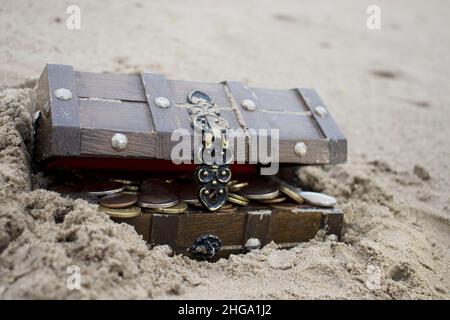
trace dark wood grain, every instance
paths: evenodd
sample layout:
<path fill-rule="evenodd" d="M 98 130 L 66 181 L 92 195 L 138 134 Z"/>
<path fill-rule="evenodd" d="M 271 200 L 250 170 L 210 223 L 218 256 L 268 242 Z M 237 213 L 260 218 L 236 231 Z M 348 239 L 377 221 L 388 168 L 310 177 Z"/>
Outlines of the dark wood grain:
<path fill-rule="evenodd" d="M 52 153 L 62 156 L 80 155 L 81 138 L 80 111 L 78 101 L 76 94 L 76 87 L 74 71 L 71 66 L 63 65 L 47 64 L 48 85 L 50 100 L 50 105 L 52 124 Z M 55 90 L 61 88 L 65 88 L 71 91 L 73 95 L 72 99 L 66 100 L 58 99 L 55 95 Z"/>
<path fill-rule="evenodd" d="M 90 129 L 86 128 L 82 130 L 82 135 L 81 154 L 84 156 L 110 156 L 126 158 L 126 157 L 147 158 L 156 158 L 157 154 L 156 147 L 156 134 L 151 132 L 138 132 L 116 131 L 97 129 Z M 128 144 L 125 150 L 119 151 L 112 148 L 111 139 L 115 133 L 122 133 L 126 135 L 128 139 Z"/>
<path fill-rule="evenodd" d="M 222 241 L 224 245 L 242 245 L 244 234 L 246 215 L 241 212 L 232 214 L 216 212 L 216 213 L 195 213 L 179 215 L 179 227 L 177 235 L 177 245 L 181 247 L 190 247 L 193 242 L 200 236 L 206 234 L 210 234 L 217 235 Z"/>
<path fill-rule="evenodd" d="M 173 248 L 177 248 L 177 235 L 179 228 L 179 216 L 175 215 L 156 214 L 152 214 L 152 227 L 150 235 L 150 243 L 153 245 L 161 245 L 165 244 L 170 246 Z"/>
<path fill-rule="evenodd" d="M 161 159 L 171 159 L 171 153 L 173 146 L 179 142 L 177 141 L 171 141 L 171 137 L 174 130 L 179 129 L 185 129 L 187 134 L 192 135 L 193 130 L 192 130 L 187 109 L 177 108 L 169 84 L 164 76 L 156 74 L 142 73 L 142 81 L 149 108 L 153 121 L 155 130 L 157 134 L 157 156 Z M 155 99 L 159 97 L 166 97 L 170 102 L 170 106 L 166 108 L 161 108 L 155 104 Z"/>
<path fill-rule="evenodd" d="M 187 97 L 192 90 L 199 90 L 205 92 L 219 105 L 221 116 L 228 122 L 231 129 L 243 129 L 245 133 L 243 139 L 245 143 L 242 149 L 234 148 L 235 158 L 247 163 L 252 156 L 248 141 L 256 141 L 260 138 L 266 140 L 257 130 L 264 129 L 268 132 L 272 129 L 279 129 L 279 163 L 316 164 L 324 164 L 345 162 L 347 157 L 347 142 L 330 115 L 323 118 L 317 115 L 314 110 L 317 105 L 325 107 L 315 91 L 310 89 L 278 90 L 250 88 L 239 82 L 230 81 L 218 84 L 199 82 L 167 80 L 164 76 L 146 73 L 141 76 L 133 75 L 101 74 L 85 72 L 74 72 L 71 66 L 57 65 L 48 65 L 38 82 L 37 97 L 38 107 L 42 108 L 47 99 L 51 104 L 51 113 L 41 119 L 41 131 L 37 148 L 37 159 L 44 160 L 51 157 L 80 155 L 81 151 L 92 156 L 97 149 L 100 156 L 122 157 L 128 153 L 118 153 L 110 147 L 105 131 L 112 131 L 133 133 L 134 145 L 156 144 L 143 149 L 130 152 L 133 157 L 154 157 L 170 161 L 172 148 L 180 141 L 170 141 L 173 130 L 181 128 L 188 134 L 193 134 L 188 113 Z M 68 101 L 55 99 L 54 90 L 58 87 L 66 87 L 74 92 L 74 98 Z M 165 109 L 155 106 L 154 99 L 159 96 L 166 96 L 171 102 L 171 106 Z M 244 99 L 251 99 L 257 104 L 256 111 L 247 111 L 240 105 Z M 302 142 L 307 146 L 307 153 L 301 157 L 295 154 L 295 144 Z M 236 142 L 237 137 L 230 137 L 232 142 Z M 99 130 L 97 134 L 86 130 Z M 88 141 L 81 141 L 81 137 L 87 137 Z M 155 140 L 150 132 L 156 132 Z M 156 149 L 156 155 L 148 150 Z M 103 144 L 95 147 L 93 143 Z"/>
<path fill-rule="evenodd" d="M 269 234 L 268 235 L 268 241 L 273 241 L 278 244 L 285 244 L 302 242 L 307 241 L 313 238 L 321 226 L 321 221 L 322 213 L 319 211 L 303 209 L 296 209 L 298 210 L 284 211 L 278 210 L 272 214 Z"/>
<path fill-rule="evenodd" d="M 317 125 L 326 139 L 328 139 L 329 155 L 329 163 L 333 164 L 345 162 L 347 159 L 347 143 L 346 139 L 331 116 L 327 109 L 328 113 L 324 118 L 317 114 L 315 108 L 319 106 L 325 108 L 325 106 L 315 90 L 307 88 L 298 88 L 296 90 L 302 98 L 306 106 L 311 112 L 311 113 L 314 118 Z"/>
<path fill-rule="evenodd" d="M 320 228 L 324 228 L 327 232 L 339 235 L 342 228 L 343 214 L 341 210 L 332 208 L 321 208 L 299 205 L 295 210 L 278 210 L 260 206 L 248 208 L 240 208 L 234 213 L 212 212 L 203 212 L 196 210 L 192 210 L 185 214 L 177 215 L 153 214 L 151 243 L 155 245 L 160 244 L 169 244 L 177 253 L 186 253 L 194 241 L 202 235 L 210 234 L 218 236 L 222 241 L 224 248 L 221 256 L 225 256 L 233 252 L 245 252 L 245 242 L 250 238 L 259 238 L 263 245 L 271 241 L 284 248 L 292 247 L 301 242 L 307 241 L 314 238 Z M 130 220 L 131 224 L 136 222 Z"/>
<path fill-rule="evenodd" d="M 270 223 L 272 212 L 271 210 L 256 210 L 252 211 L 247 211 L 247 219 L 246 223 L 245 234 L 243 243 L 244 246 L 248 239 L 254 238 L 258 239 L 261 243 L 261 247 L 267 244 L 267 239 L 269 231 Z"/>
<path fill-rule="evenodd" d="M 84 72 L 76 72 L 77 90 L 78 97 L 83 98 L 95 97 L 96 98 L 112 99 L 139 102 L 146 102 L 146 99 L 140 76 L 134 75 L 108 74 Z"/>
<path fill-rule="evenodd" d="M 340 209 L 334 208 L 336 209 L 328 210 L 322 214 L 322 228 L 327 231 L 325 232 L 328 234 L 334 234 L 338 237 L 339 241 L 341 238 L 344 221 L 344 215 L 342 210 Z"/>
<path fill-rule="evenodd" d="M 148 109 L 148 104 L 141 102 L 119 102 L 88 100 L 79 100 L 80 109 L 81 127 L 84 129 L 92 129 L 131 132 L 133 132 L 137 134 L 142 133 L 146 134 L 151 133 L 156 133 L 154 129 L 153 121 Z"/>

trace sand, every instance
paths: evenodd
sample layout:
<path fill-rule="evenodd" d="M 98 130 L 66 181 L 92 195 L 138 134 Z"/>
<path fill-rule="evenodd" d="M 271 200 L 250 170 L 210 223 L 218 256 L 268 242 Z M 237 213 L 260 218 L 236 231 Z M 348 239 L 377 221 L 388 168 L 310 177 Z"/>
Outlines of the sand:
<path fill-rule="evenodd" d="M 197 298 L 374 299 L 450 299 L 450 143 L 450 121 L 448 88 L 450 69 L 448 18 L 450 3 L 443 1 L 377 1 L 382 11 L 382 30 L 368 30 L 365 25 L 367 1 L 344 1 L 336 8 L 323 1 L 283 1 L 276 8 L 267 1 L 219 1 L 211 8 L 206 1 L 137 1 L 79 2 L 82 12 L 82 30 L 70 31 L 65 28 L 65 2 L 0 1 L 0 175 L 0 299 L 33 298 L 69 299 L 84 298 Z M 319 234 L 316 239 L 289 250 L 278 250 L 274 243 L 245 255 L 235 255 L 216 263 L 196 262 L 182 256 L 172 256 L 170 248 L 163 246 L 150 250 L 130 226 L 115 224 L 85 201 L 67 199 L 45 189 L 45 176 L 31 174 L 28 155 L 33 107 L 29 98 L 30 89 L 47 62 L 71 64 L 82 70 L 130 73 L 145 70 L 163 73 L 172 78 L 217 82 L 226 79 L 244 80 L 255 86 L 279 88 L 310 86 L 318 91 L 347 137 L 349 144 L 348 164 L 330 167 L 303 167 L 298 172 L 303 187 L 335 195 L 346 214 L 343 242 Z M 69 266 L 79 267 L 81 277 L 81 290 L 69 290 L 66 285 Z"/>

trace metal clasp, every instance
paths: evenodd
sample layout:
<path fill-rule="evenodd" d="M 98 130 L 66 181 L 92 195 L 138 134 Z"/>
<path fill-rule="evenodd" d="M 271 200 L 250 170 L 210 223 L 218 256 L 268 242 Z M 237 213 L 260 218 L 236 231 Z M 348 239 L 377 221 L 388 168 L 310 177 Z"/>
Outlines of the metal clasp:
<path fill-rule="evenodd" d="M 199 200 L 205 208 L 211 211 L 219 209 L 227 200 L 228 193 L 227 188 L 227 184 L 231 177 L 231 171 L 229 167 L 233 160 L 233 153 L 230 149 L 227 133 L 229 126 L 227 121 L 221 117 L 219 108 L 209 96 L 202 92 L 196 90 L 189 93 L 188 100 L 192 105 L 188 110 L 193 128 L 202 135 L 202 144 L 198 146 L 194 147 L 194 157 L 201 163 L 197 169 L 195 175 L 196 180 L 199 186 L 198 192 Z"/>

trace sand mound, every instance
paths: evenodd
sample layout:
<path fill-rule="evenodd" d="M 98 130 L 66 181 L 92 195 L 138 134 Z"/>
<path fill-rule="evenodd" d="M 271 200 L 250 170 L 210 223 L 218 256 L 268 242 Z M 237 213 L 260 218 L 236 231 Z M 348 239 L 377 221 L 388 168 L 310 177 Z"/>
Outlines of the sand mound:
<path fill-rule="evenodd" d="M 181 256 L 171 256 L 170 248 L 163 246 L 150 250 L 130 226 L 112 223 L 107 216 L 96 211 L 96 207 L 82 200 L 71 200 L 40 188 L 45 182 L 41 175 L 31 175 L 27 147 L 30 141 L 32 112 L 29 100 L 29 89 L 7 89 L 0 92 L 0 298 L 211 298 L 448 298 L 450 254 L 448 249 L 450 224 L 448 217 L 427 204 L 432 196 L 424 192 L 430 180 L 425 168 L 402 172 L 395 171 L 387 163 L 379 161 L 365 162 L 329 168 L 302 168 L 298 173 L 304 187 L 336 195 L 346 212 L 345 234 L 341 243 L 320 235 L 314 240 L 289 250 L 278 250 L 274 244 L 248 254 L 222 259 L 215 263 L 197 262 Z M 81 290 L 69 290 L 66 285 L 71 265 L 79 268 L 81 279 Z M 413 201 L 399 193 L 400 188 L 415 196 Z"/>

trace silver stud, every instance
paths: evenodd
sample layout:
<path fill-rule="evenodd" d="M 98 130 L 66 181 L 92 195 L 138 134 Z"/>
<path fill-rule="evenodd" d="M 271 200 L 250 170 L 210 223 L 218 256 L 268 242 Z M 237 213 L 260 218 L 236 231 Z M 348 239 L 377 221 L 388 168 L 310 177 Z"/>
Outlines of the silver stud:
<path fill-rule="evenodd" d="M 209 195 L 209 191 L 208 190 L 204 190 L 204 194 L 207 195 Z"/>
<path fill-rule="evenodd" d="M 221 172 L 222 177 L 223 176 L 226 176 L 227 172 L 225 170 Z"/>
<path fill-rule="evenodd" d="M 61 100 L 70 100 L 72 97 L 72 93 L 69 89 L 63 88 L 57 88 L 54 93 L 57 98 Z"/>
<path fill-rule="evenodd" d="M 164 97 L 158 97 L 154 99 L 154 103 L 159 107 L 164 108 L 168 108 L 170 106 L 170 102 L 168 98 Z"/>
<path fill-rule="evenodd" d="M 203 174 L 203 176 L 208 176 L 209 172 L 208 174 L 208 171 L 204 171 Z"/>
<path fill-rule="evenodd" d="M 219 183 L 215 180 L 213 180 L 212 182 L 212 186 L 213 184 L 214 186 L 218 184 Z"/>
<path fill-rule="evenodd" d="M 222 190 L 221 188 L 219 191 L 219 194 L 223 194 L 224 192 L 223 188 Z"/>
<path fill-rule="evenodd" d="M 248 251 L 256 249 L 259 249 L 261 246 L 261 241 L 257 238 L 251 238 L 246 241 L 245 247 Z"/>
<path fill-rule="evenodd" d="M 255 102 L 249 99 L 244 99 L 241 104 L 241 106 L 245 109 L 249 111 L 254 111 L 256 109 L 256 105 Z"/>
<path fill-rule="evenodd" d="M 297 142 L 295 145 L 294 150 L 295 154 L 300 157 L 305 156 L 307 152 L 307 146 L 302 142 Z"/>
<path fill-rule="evenodd" d="M 126 135 L 119 133 L 117 133 L 113 135 L 111 139 L 111 144 L 114 149 L 118 151 L 122 151 L 123 150 L 127 147 L 128 141 L 128 139 Z"/>
<path fill-rule="evenodd" d="M 326 117 L 328 113 L 328 111 L 322 106 L 318 106 L 315 108 L 315 112 L 321 117 Z"/>

